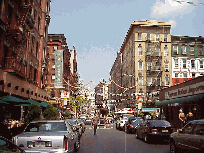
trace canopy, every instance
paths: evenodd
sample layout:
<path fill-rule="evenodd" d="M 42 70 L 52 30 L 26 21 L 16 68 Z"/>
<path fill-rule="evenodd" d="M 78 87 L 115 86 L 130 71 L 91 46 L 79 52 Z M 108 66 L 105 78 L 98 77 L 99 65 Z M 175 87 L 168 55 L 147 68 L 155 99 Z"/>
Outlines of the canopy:
<path fill-rule="evenodd" d="M 178 103 L 180 104 L 186 102 L 194 102 L 200 100 L 204 98 L 204 94 L 197 94 L 199 95 L 194 95 L 190 96 L 177 98 L 173 99 L 165 100 L 156 102 L 155 105 L 156 106 L 160 107 L 167 106 L 169 104 L 173 104 Z"/>
<path fill-rule="evenodd" d="M 26 102 L 28 102 L 30 105 L 31 103 L 41 106 L 41 103 L 38 102 L 32 99 L 27 99 Z"/>
<path fill-rule="evenodd" d="M 9 95 L 1 97 L 4 102 L 13 102 L 22 103 L 26 103 L 26 101 L 22 99 Z"/>

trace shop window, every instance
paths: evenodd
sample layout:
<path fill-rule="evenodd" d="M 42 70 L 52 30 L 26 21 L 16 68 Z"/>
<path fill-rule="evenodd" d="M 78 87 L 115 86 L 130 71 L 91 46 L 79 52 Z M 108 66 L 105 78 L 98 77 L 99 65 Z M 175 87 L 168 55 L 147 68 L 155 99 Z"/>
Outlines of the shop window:
<path fill-rule="evenodd" d="M 186 68 L 186 59 L 183 59 L 183 68 Z"/>
<path fill-rule="evenodd" d="M 191 68 L 195 68 L 195 60 L 191 60 Z"/>

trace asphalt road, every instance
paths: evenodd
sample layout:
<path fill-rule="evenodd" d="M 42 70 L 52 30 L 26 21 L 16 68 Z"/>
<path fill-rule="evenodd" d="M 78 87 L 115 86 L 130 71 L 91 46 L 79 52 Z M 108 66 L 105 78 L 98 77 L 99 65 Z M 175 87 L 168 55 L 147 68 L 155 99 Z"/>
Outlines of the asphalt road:
<path fill-rule="evenodd" d="M 156 139 L 154 143 L 146 144 L 143 140 L 135 138 L 135 134 L 127 134 L 123 131 L 116 130 L 115 128 L 115 124 L 110 124 L 109 127 L 103 128 L 105 127 L 101 126 L 98 127 L 96 135 L 93 135 L 93 130 L 91 126 L 90 125 L 86 125 L 86 130 L 83 134 L 81 138 L 81 146 L 78 152 L 79 153 L 170 153 L 169 148 L 169 144 L 164 142 L 157 142 Z"/>

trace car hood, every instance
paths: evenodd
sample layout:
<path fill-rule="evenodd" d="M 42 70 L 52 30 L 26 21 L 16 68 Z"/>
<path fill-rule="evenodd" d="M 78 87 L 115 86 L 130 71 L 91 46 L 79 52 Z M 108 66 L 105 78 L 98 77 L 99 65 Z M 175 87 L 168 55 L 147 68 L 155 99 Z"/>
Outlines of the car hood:
<path fill-rule="evenodd" d="M 62 136 L 68 133 L 66 132 L 68 131 L 60 131 L 56 132 L 24 132 L 16 136 L 19 137 L 27 137 L 40 136 L 38 135 L 43 136 Z"/>

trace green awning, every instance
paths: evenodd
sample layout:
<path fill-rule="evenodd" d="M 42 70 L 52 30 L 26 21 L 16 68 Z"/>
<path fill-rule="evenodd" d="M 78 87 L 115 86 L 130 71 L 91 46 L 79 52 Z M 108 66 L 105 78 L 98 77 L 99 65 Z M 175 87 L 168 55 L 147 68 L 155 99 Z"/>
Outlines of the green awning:
<path fill-rule="evenodd" d="M 41 106 L 41 103 L 38 102 L 32 99 L 27 99 L 26 102 L 28 102 L 30 105 L 31 103 Z"/>
<path fill-rule="evenodd" d="M 0 99 L 0 104 L 8 104 L 10 103 L 5 102 L 1 100 Z"/>
<path fill-rule="evenodd" d="M 42 102 L 41 104 L 40 102 L 41 106 L 46 107 L 47 105 L 51 105 L 46 102 Z"/>
<path fill-rule="evenodd" d="M 31 104 L 19 104 L 17 105 L 13 105 L 16 106 L 29 106 Z"/>
<path fill-rule="evenodd" d="M 169 104 L 173 104 L 177 103 L 180 104 L 186 102 L 195 102 L 204 98 L 204 94 L 197 94 L 199 95 L 186 96 L 188 97 L 183 97 L 172 99 L 160 101 L 155 103 L 155 106 L 161 107 L 166 106 Z"/>
<path fill-rule="evenodd" d="M 1 97 L 0 98 L 0 99 L 4 101 L 5 102 L 13 102 L 22 103 L 26 103 L 26 101 L 22 99 L 9 95 Z"/>

